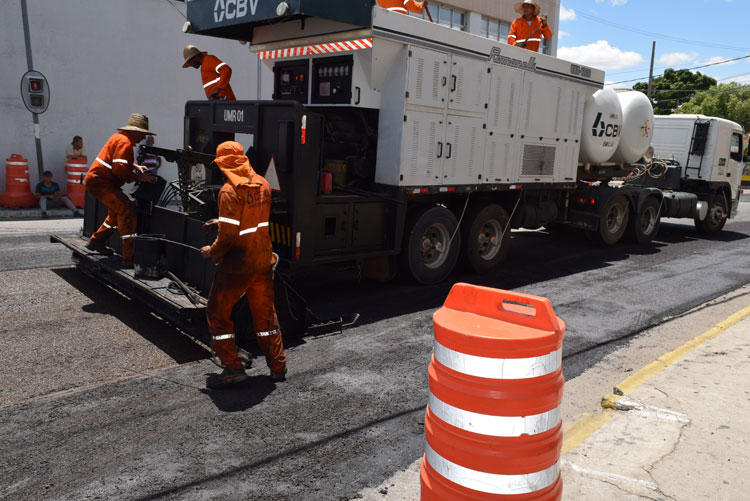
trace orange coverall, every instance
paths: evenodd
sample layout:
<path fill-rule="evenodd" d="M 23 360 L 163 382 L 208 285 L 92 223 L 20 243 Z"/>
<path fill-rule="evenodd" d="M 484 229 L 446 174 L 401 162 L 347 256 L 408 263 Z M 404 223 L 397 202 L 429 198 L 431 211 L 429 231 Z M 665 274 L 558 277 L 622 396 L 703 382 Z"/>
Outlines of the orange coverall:
<path fill-rule="evenodd" d="M 127 261 L 133 261 L 134 244 L 133 239 L 136 232 L 136 213 L 133 203 L 121 190 L 122 184 L 135 182 L 137 172 L 134 167 L 134 159 L 133 148 L 135 144 L 127 133 L 120 131 L 112 136 L 103 147 L 88 172 L 84 180 L 84 185 L 87 190 L 108 207 L 108 216 L 97 231 L 91 236 L 90 241 L 96 244 L 104 244 L 116 229 L 119 229 L 122 240 L 122 260 Z"/>
<path fill-rule="evenodd" d="M 207 319 L 215 352 L 228 369 L 243 369 L 242 364 L 236 352 L 234 325 L 231 316 L 234 307 L 244 293 L 251 310 L 257 341 L 272 372 L 283 372 L 286 367 L 286 357 L 284 353 L 281 333 L 274 305 L 273 269 L 274 257 L 269 229 L 269 220 L 271 204 L 271 190 L 267 181 L 253 170 L 239 143 L 231 141 L 219 144 L 215 162 L 227 177 L 227 181 L 221 189 L 218 196 L 219 214 L 219 234 L 210 249 L 210 257 L 219 266 L 212 285 L 206 310 Z"/>
<path fill-rule="evenodd" d="M 237 100 L 230 85 L 230 80 L 232 73 L 231 68 L 217 57 L 210 54 L 205 54 L 201 64 L 201 76 L 206 96 L 210 98 L 212 93 L 217 89 L 219 90 L 218 97 L 228 100 Z"/>
<path fill-rule="evenodd" d="M 423 2 L 412 0 L 376 0 L 379 6 L 389 11 L 406 14 L 410 11 L 421 14 L 423 11 Z"/>
<path fill-rule="evenodd" d="M 525 48 L 532 51 L 537 52 L 542 38 L 550 39 L 552 35 L 552 31 L 548 25 L 544 27 L 539 27 L 543 21 L 541 17 L 537 16 L 529 24 L 524 17 L 520 17 L 513 21 L 508 37 L 508 44 L 515 45 L 519 42 L 526 41 Z"/>

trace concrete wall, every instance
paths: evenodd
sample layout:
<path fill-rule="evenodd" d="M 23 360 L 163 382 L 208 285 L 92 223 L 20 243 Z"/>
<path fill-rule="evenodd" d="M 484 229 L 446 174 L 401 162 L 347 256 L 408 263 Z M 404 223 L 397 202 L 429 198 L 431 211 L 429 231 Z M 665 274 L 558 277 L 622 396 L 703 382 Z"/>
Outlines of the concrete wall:
<path fill-rule="evenodd" d="M 116 127 L 125 125 L 130 112 L 144 113 L 149 117 L 152 131 L 157 132 L 156 145 L 169 148 L 182 147 L 184 103 L 192 99 L 205 99 L 198 70 L 181 68 L 183 46 L 191 43 L 220 57 L 233 68 L 232 86 L 238 99 L 255 99 L 257 83 L 257 58 L 237 42 L 183 34 L 185 6 L 181 1 L 171 4 L 166 0 L 27 0 L 34 67 L 48 78 L 51 92 L 50 107 L 40 118 L 45 169 L 52 170 L 59 183 L 64 184 L 64 151 L 74 135 L 82 135 L 91 162 Z M 3 0 L 0 21 L 0 52 L 3 62 L 0 81 L 0 192 L 5 190 L 5 159 L 12 153 L 21 153 L 30 160 L 31 183 L 37 183 L 37 166 L 31 114 L 25 108 L 20 97 L 20 79 L 27 70 L 20 0 Z M 168 167 L 164 175 L 171 179 L 176 178 L 175 167 Z"/>

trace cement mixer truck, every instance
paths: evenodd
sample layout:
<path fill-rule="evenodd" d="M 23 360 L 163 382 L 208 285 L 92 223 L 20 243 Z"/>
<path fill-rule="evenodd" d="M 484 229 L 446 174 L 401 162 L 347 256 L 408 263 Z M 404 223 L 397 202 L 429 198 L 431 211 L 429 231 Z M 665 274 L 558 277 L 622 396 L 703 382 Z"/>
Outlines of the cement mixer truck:
<path fill-rule="evenodd" d="M 139 233 L 166 234 L 172 240 L 203 238 L 199 223 L 216 216 L 215 193 L 221 180 L 208 161 L 195 160 L 198 153 L 212 155 L 220 142 L 235 139 L 245 145 L 254 168 L 266 178 L 274 189 L 270 227 L 275 252 L 281 257 L 278 272 L 290 278 L 307 267 L 356 262 L 367 277 L 391 279 L 397 269 L 427 285 L 445 280 L 460 260 L 478 274 L 497 270 L 509 252 L 511 229 L 570 226 L 590 233 L 609 246 L 628 236 L 641 244 L 655 239 L 661 217 L 691 218 L 701 231 L 718 231 L 737 210 L 740 191 L 735 157 L 742 158 L 741 126 L 704 117 L 655 118 L 649 100 L 641 93 L 604 89 L 604 72 L 379 8 L 373 1 L 248 2 L 244 9 L 217 13 L 215 0 L 188 1 L 184 31 L 244 42 L 272 72 L 274 84 L 262 88 L 259 101 L 189 101 L 185 107 L 185 149 L 166 155 L 181 167 L 176 196 L 149 200 Z M 187 248 L 167 251 L 167 267 L 195 289 L 207 291 L 212 275 L 210 270 L 196 272 L 194 267 L 207 266 Z M 104 213 L 88 206 L 84 234 L 94 231 Z M 233 82 L 238 97 L 244 95 L 240 82 Z"/>

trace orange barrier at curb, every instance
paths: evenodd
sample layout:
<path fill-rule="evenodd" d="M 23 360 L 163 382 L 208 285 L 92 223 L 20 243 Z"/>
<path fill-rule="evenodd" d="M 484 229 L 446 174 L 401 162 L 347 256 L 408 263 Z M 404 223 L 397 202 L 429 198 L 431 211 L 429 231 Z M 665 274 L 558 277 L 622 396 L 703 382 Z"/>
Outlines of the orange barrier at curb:
<path fill-rule="evenodd" d="M 27 208 L 36 207 L 38 203 L 30 188 L 28 160 L 21 155 L 17 154 L 12 154 L 6 161 L 6 191 L 0 195 L 0 206 L 11 208 Z"/>
<path fill-rule="evenodd" d="M 562 423 L 561 408 L 564 380 L 562 372 L 562 345 L 566 324 L 555 315 L 549 299 L 466 284 L 455 284 L 444 305 L 433 317 L 435 335 L 433 355 L 428 370 L 430 395 L 425 420 L 426 448 L 420 471 L 422 500 L 562 500 L 562 482 L 559 469 L 559 461 L 562 444 Z"/>
<path fill-rule="evenodd" d="M 83 181 L 88 171 L 88 163 L 86 157 L 69 157 L 68 161 L 65 166 L 67 180 L 66 195 L 78 209 L 83 208 L 85 200 L 85 190 Z"/>

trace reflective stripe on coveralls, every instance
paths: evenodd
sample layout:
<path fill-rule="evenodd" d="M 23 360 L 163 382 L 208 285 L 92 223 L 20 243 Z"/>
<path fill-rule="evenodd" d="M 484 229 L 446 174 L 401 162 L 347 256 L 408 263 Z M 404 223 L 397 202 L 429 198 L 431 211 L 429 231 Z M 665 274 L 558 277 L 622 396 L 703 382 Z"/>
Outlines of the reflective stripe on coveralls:
<path fill-rule="evenodd" d="M 516 45 L 521 42 L 525 43 L 525 48 L 537 53 L 542 37 L 550 39 L 553 34 L 549 25 L 541 27 L 542 20 L 540 16 L 535 16 L 530 25 L 523 16 L 513 21 L 507 40 L 508 44 L 512 45 Z"/>
<path fill-rule="evenodd" d="M 218 96 L 230 100 L 236 99 L 229 82 L 231 78 L 232 72 L 231 67 L 216 57 L 210 54 L 205 54 L 200 68 L 203 87 L 207 97 L 211 97 L 211 95 L 215 90 L 219 90 Z"/>
<path fill-rule="evenodd" d="M 271 191 L 267 181 L 253 171 L 241 145 L 234 142 L 227 142 L 219 145 L 215 162 L 227 177 L 227 181 L 219 192 L 219 233 L 208 254 L 219 266 L 209 296 L 206 313 L 214 349 L 226 367 L 233 369 L 243 368 L 237 353 L 234 338 L 224 333 L 236 331 L 232 316 L 232 309 L 244 295 L 250 308 L 256 339 L 270 369 L 274 372 L 283 372 L 286 367 L 286 358 L 283 349 L 282 337 L 274 306 L 274 292 L 272 264 L 274 260 L 269 230 L 259 231 L 269 227 Z"/>

